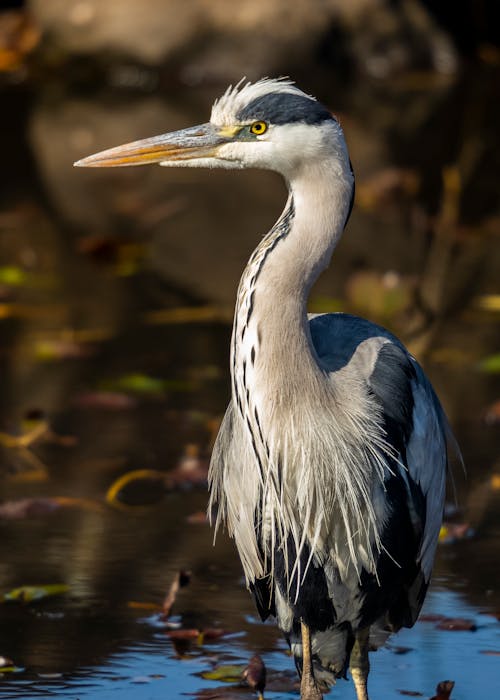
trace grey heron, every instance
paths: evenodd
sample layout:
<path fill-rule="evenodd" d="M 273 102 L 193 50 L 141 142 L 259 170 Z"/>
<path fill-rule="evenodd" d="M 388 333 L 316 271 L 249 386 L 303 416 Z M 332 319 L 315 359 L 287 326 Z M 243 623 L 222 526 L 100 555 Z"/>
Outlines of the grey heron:
<path fill-rule="evenodd" d="M 229 88 L 214 104 L 209 123 L 112 148 L 77 162 L 76 166 L 119 166 L 152 163 L 173 167 L 260 168 L 278 171 L 287 182 L 289 195 L 282 215 L 252 253 L 238 287 L 231 347 L 232 397 L 220 429 L 211 460 L 209 513 L 215 513 L 215 528 L 225 526 L 236 543 L 247 582 L 263 620 L 274 615 L 291 648 L 301 680 L 301 698 L 316 700 L 350 669 L 359 700 L 367 700 L 368 652 L 403 626 L 413 626 L 421 608 L 430 579 L 442 517 L 447 466 L 447 441 L 452 438 L 444 412 L 423 370 L 398 339 L 382 327 L 352 315 L 337 313 L 308 316 L 306 306 L 311 286 L 327 265 L 349 217 L 354 197 L 354 177 L 341 125 L 327 108 L 286 79 L 266 79 Z"/>

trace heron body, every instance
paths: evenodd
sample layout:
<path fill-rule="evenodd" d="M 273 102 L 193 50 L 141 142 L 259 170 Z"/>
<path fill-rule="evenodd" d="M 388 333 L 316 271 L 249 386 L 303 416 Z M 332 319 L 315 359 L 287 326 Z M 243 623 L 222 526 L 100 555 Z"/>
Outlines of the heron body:
<path fill-rule="evenodd" d="M 210 513 L 215 513 L 215 527 L 224 526 L 235 540 L 247 582 L 263 620 L 273 614 L 289 643 L 302 679 L 302 698 L 319 698 L 350 666 L 359 700 L 367 700 L 368 648 L 376 648 L 393 632 L 416 621 L 429 583 L 442 516 L 446 478 L 448 426 L 442 408 L 421 367 L 392 333 L 368 321 L 346 314 L 307 315 L 307 300 L 312 285 L 328 264 L 350 214 L 354 193 L 354 178 L 341 126 L 328 110 L 287 80 L 266 80 L 231 88 L 215 103 L 209 124 L 112 149 L 80 161 L 78 166 L 127 165 L 154 161 L 166 166 L 257 167 L 276 170 L 286 179 L 290 193 L 283 214 L 253 252 L 239 284 L 231 345 L 232 397 L 215 444 L 210 469 Z"/>

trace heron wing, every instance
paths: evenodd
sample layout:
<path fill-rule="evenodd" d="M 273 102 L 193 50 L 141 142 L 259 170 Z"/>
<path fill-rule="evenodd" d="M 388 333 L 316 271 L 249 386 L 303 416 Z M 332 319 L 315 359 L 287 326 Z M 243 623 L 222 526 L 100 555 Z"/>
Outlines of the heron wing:
<path fill-rule="evenodd" d="M 396 561 L 400 572 L 398 587 L 399 592 L 388 612 L 395 627 L 413 624 L 419 612 L 430 578 L 442 517 L 447 465 L 447 422 L 439 402 L 423 370 L 398 339 L 381 327 L 353 316 L 341 314 L 326 314 L 311 318 L 310 325 L 312 340 L 320 361 L 331 374 L 344 382 L 351 381 L 354 392 L 357 383 L 365 386 L 380 408 L 387 440 L 397 456 L 392 462 L 384 486 L 383 497 L 389 513 L 383 535 L 384 545 L 390 558 Z M 383 565 L 389 565 L 388 557 L 380 557 L 379 577 L 384 578 Z M 394 571 L 389 576 L 394 577 Z"/>

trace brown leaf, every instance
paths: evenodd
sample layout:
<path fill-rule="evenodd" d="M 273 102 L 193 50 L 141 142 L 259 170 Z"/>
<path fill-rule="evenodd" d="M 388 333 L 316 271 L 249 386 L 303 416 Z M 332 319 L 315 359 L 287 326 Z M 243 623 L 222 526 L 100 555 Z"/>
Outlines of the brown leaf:
<path fill-rule="evenodd" d="M 196 639 L 200 637 L 201 633 L 199 629 L 190 628 L 192 629 L 187 629 L 167 630 L 166 633 L 167 636 L 174 640 L 187 640 Z"/>
<path fill-rule="evenodd" d="M 437 629 L 448 631 L 476 631 L 477 627 L 475 623 L 471 620 L 463 618 L 450 618 L 444 617 L 436 626 Z"/>
<path fill-rule="evenodd" d="M 398 689 L 398 691 L 401 695 L 413 697 L 422 697 L 423 693 L 416 691 Z"/>
<path fill-rule="evenodd" d="M 218 639 L 229 633 L 226 630 L 218 628 L 204 628 L 202 632 L 203 639 L 208 641 Z"/>
<path fill-rule="evenodd" d="M 438 684 L 436 690 L 436 695 L 431 698 L 431 700 L 448 700 L 455 685 L 454 681 L 446 680 L 448 681 L 443 681 Z"/>
<path fill-rule="evenodd" d="M 186 521 L 190 524 L 204 524 L 208 523 L 207 515 L 205 511 L 197 511 L 186 517 Z"/>
<path fill-rule="evenodd" d="M 446 619 L 446 616 L 440 614 L 432 613 L 427 613 L 429 614 L 424 614 L 420 615 L 418 619 L 419 619 L 420 622 L 438 622 L 442 621 Z"/>
<path fill-rule="evenodd" d="M 148 610 L 157 612 L 161 610 L 161 606 L 155 603 L 150 602 L 136 601 L 127 601 L 127 607 L 131 609 L 144 610 Z"/>

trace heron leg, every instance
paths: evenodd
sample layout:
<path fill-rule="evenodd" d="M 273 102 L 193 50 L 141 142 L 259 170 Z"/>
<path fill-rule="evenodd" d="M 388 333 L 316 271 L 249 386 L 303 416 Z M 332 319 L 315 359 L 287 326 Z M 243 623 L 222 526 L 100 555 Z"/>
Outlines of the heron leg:
<path fill-rule="evenodd" d="M 369 639 L 369 627 L 357 632 L 355 636 L 355 641 L 351 652 L 350 661 L 350 668 L 357 696 L 357 700 L 369 700 L 367 690 L 367 680 L 370 666 L 368 657 Z"/>
<path fill-rule="evenodd" d="M 302 654 L 302 666 L 301 689 L 301 700 L 322 700 L 323 696 L 315 680 L 313 670 L 311 646 L 311 640 L 309 627 L 301 620 Z"/>

